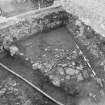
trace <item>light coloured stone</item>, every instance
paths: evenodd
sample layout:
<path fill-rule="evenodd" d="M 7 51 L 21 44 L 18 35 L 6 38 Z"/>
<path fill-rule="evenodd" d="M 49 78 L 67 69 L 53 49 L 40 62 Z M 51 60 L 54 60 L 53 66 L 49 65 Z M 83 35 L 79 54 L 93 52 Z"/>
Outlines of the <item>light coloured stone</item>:
<path fill-rule="evenodd" d="M 4 88 L 0 90 L 0 97 L 2 95 L 6 92 L 6 88 Z"/>
<path fill-rule="evenodd" d="M 82 81 L 83 79 L 83 75 L 82 77 L 81 72 L 77 77 L 78 81 Z"/>
<path fill-rule="evenodd" d="M 64 75 L 64 69 L 61 67 L 57 67 L 57 69 L 59 73 L 59 74 Z"/>
<path fill-rule="evenodd" d="M 79 70 L 83 70 L 83 66 L 77 66 L 76 69 Z"/>
<path fill-rule="evenodd" d="M 20 52 L 20 56 L 23 56 L 25 54 L 21 53 Z"/>
<path fill-rule="evenodd" d="M 19 50 L 16 46 L 12 46 L 8 49 L 10 49 L 11 56 L 15 55 Z"/>
<path fill-rule="evenodd" d="M 70 75 L 67 75 L 66 78 L 68 80 L 70 80 Z"/>
<path fill-rule="evenodd" d="M 26 57 L 25 60 L 28 61 L 30 59 Z"/>
<path fill-rule="evenodd" d="M 34 70 L 37 69 L 41 69 L 42 65 L 41 67 L 41 64 L 37 63 L 34 63 L 32 66 Z"/>
<path fill-rule="evenodd" d="M 56 77 L 54 78 L 53 78 L 52 82 L 55 86 L 60 87 L 60 80 Z"/>
<path fill-rule="evenodd" d="M 72 65 L 75 66 L 75 62 L 72 62 Z"/>
<path fill-rule="evenodd" d="M 66 74 L 70 75 L 74 75 L 78 73 L 78 71 L 74 69 L 70 68 L 69 68 L 67 69 L 66 70 Z"/>

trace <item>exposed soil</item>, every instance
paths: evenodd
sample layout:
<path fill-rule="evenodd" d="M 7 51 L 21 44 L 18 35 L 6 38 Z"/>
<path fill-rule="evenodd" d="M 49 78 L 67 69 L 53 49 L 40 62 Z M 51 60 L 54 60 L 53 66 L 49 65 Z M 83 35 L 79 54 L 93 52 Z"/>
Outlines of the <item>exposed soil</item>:
<path fill-rule="evenodd" d="M 2 64 L 3 63 L 16 72 L 26 78 L 30 81 L 36 85 L 40 88 L 42 89 L 54 98 L 65 104 L 65 103 L 72 102 L 72 100 L 70 96 L 65 93 L 62 89 L 58 88 L 51 84 L 47 77 L 44 77 L 42 73 L 41 72 L 36 70 L 32 70 L 31 67 L 32 64 L 28 61 L 24 60 L 25 57 L 18 56 L 12 57 L 8 55 L 9 56 L 6 56 L 2 59 L 1 60 Z M 59 44 L 63 43 L 64 46 L 67 50 L 67 48 L 71 48 L 72 51 L 73 47 L 75 47 L 73 40 L 71 39 L 69 35 L 65 29 L 66 28 L 60 28 L 60 29 L 52 31 L 51 33 L 47 33 L 41 34 L 34 36 L 31 37 L 26 40 L 25 38 L 22 42 L 16 43 L 17 47 L 18 45 L 20 49 L 20 53 L 24 53 L 25 51 L 25 56 L 26 56 L 34 61 L 36 61 L 36 55 L 37 57 L 39 53 L 40 55 L 40 48 L 39 50 L 38 45 L 40 46 L 41 50 L 43 50 L 46 46 L 44 39 L 45 40 L 50 41 L 46 43 L 48 43 L 53 44 L 51 43 L 55 44 L 55 48 L 57 43 L 58 40 L 58 45 Z M 56 39 L 57 41 L 53 41 Z M 68 98 L 68 99 L 65 98 L 69 97 Z M 50 38 L 49 36 L 50 34 Z M 30 44 L 31 42 L 31 46 Z M 41 42 L 41 46 L 40 44 Z M 70 101 L 67 101 L 68 100 Z"/>
<path fill-rule="evenodd" d="M 100 86 L 100 84 L 94 79 L 96 78 L 89 78 L 85 80 L 82 80 L 78 85 L 79 95 L 75 95 L 67 94 L 70 92 L 65 92 L 62 88 L 58 87 L 57 86 L 52 84 L 48 77 L 43 72 L 45 71 L 36 70 L 35 68 L 33 71 L 32 66 L 32 64 L 38 60 L 40 59 L 37 57 L 41 57 L 45 52 L 45 50 L 48 50 L 49 52 L 49 45 L 52 50 L 52 51 L 48 53 L 46 53 L 47 55 L 44 60 L 45 61 L 49 60 L 50 59 L 54 59 L 55 63 L 66 55 L 66 51 L 65 53 L 61 53 L 62 52 L 61 49 L 69 50 L 69 53 L 73 51 L 76 47 L 76 45 L 72 36 L 73 33 L 68 33 L 68 31 L 64 28 L 66 27 L 62 27 L 60 28 L 47 33 L 43 33 L 36 35 L 31 36 L 31 37 L 14 43 L 13 45 L 19 48 L 19 51 L 17 55 L 12 57 L 8 54 L 11 54 L 9 53 L 0 60 L 0 62 L 1 62 L 28 80 L 39 87 L 40 88 L 54 98 L 59 101 L 66 105 L 81 105 L 85 104 L 86 105 L 97 105 L 98 102 L 97 100 L 99 100 L 99 104 L 98 105 L 103 105 L 104 103 L 104 101 L 99 98 L 101 98 L 103 99 L 105 95 L 104 94 L 103 90 Z M 60 52 L 61 55 L 56 58 L 55 58 L 53 50 L 57 48 L 60 48 Z M 82 62 L 84 63 L 86 62 L 82 59 L 81 59 L 83 56 L 80 57 L 74 61 L 78 62 Z M 75 85 L 70 85 L 76 81 L 70 81 L 69 80 L 68 85 L 71 86 L 71 89 L 74 89 Z M 92 72 L 91 71 L 89 75 L 91 75 Z M 80 47 L 82 47 L 81 45 Z M 95 95 L 95 99 L 94 97 Z M 48 56 L 48 59 L 47 58 Z"/>
<path fill-rule="evenodd" d="M 37 91 L 31 87 L 26 83 L 17 77 L 13 75 L 4 69 L 5 68 L 0 67 L 0 105 L 18 105 L 16 104 L 23 105 L 37 105 L 35 104 L 40 105 L 57 105 L 54 103 L 50 100 Z"/>

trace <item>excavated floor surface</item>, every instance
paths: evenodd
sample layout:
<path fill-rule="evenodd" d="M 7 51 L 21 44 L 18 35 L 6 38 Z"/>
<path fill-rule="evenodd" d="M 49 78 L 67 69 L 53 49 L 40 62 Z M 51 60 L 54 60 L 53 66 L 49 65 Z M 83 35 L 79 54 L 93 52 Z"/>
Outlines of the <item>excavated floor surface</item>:
<path fill-rule="evenodd" d="M 38 56 L 43 49 L 47 47 L 45 46 L 52 45 L 53 48 L 55 48 L 60 45 L 64 45 L 59 47 L 64 47 L 65 49 L 69 49 L 73 50 L 75 47 L 75 43 L 70 36 L 65 28 L 66 27 L 63 27 L 58 29 L 47 33 L 37 34 L 39 35 L 34 35 L 27 39 L 25 39 L 19 42 L 15 43 L 20 49 L 20 53 L 24 53 L 25 55 L 26 56 L 34 61 L 38 60 L 34 58 L 38 58 L 35 56 Z M 57 100 L 58 100 L 63 103 L 69 105 L 69 103 L 75 103 L 72 100 L 71 96 L 70 96 L 67 94 L 61 89 L 54 86 L 48 81 L 46 77 L 43 76 L 43 74 L 41 74 L 41 72 L 34 70 L 31 69 L 31 65 L 33 65 L 27 61 L 24 60 L 25 57 L 18 56 L 16 57 L 12 57 L 8 55 L 1 59 L 0 61 L 19 74 L 26 78 L 33 83 L 43 90 L 51 96 Z"/>
<path fill-rule="evenodd" d="M 54 86 L 50 81 L 43 73 L 38 70 L 33 70 L 32 68 L 32 64 L 38 60 L 39 60 L 40 56 L 46 53 L 44 51 L 49 49 L 49 45 L 52 50 L 51 52 L 47 53 L 48 59 L 54 59 L 54 60 L 56 63 L 56 59 L 54 58 L 53 49 L 58 49 L 56 48 L 62 49 L 69 50 L 69 53 L 73 51 L 76 47 L 76 44 L 71 34 L 74 34 L 72 33 L 73 32 L 69 33 L 64 26 L 60 28 L 47 33 L 43 33 L 31 36 L 30 38 L 22 40 L 19 41 L 14 43 L 13 45 L 17 46 L 19 49 L 19 55 L 12 57 L 9 54 L 2 58 L 0 61 L 1 62 L 10 68 L 14 71 L 21 75 L 28 80 L 39 87 L 40 88 L 54 98 L 59 101 L 66 105 L 96 105 L 97 100 L 91 100 L 96 102 L 93 104 L 88 102 L 90 102 L 88 98 L 86 98 L 88 93 L 88 91 L 93 91 L 91 92 L 96 93 L 96 96 L 99 96 L 95 98 L 99 100 L 100 94 L 99 84 L 98 86 L 96 82 L 93 78 L 93 80 L 86 80 L 82 82 L 80 82 L 81 92 L 80 91 L 80 96 L 72 96 L 66 92 L 61 88 Z M 100 103 L 97 105 L 104 105 L 104 103 L 102 99 L 102 104 Z M 65 56 L 65 53 L 62 54 Z M 82 102 L 80 101 L 78 100 L 82 100 Z M 83 101 L 84 99 L 85 101 L 85 102 Z M 45 58 L 44 60 L 46 60 Z M 61 51 L 62 53 L 62 50 Z M 21 55 L 22 54 L 24 55 Z M 102 91 L 101 92 L 102 94 Z M 104 95 L 103 96 L 104 98 Z"/>

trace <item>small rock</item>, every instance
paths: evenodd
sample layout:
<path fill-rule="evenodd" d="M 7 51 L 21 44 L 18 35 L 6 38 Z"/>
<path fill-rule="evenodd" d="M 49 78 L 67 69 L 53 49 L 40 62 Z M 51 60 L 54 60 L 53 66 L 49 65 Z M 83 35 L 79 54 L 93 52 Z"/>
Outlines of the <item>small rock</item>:
<path fill-rule="evenodd" d="M 15 55 L 19 50 L 16 46 L 10 46 L 9 50 L 10 49 L 11 56 Z"/>
<path fill-rule="evenodd" d="M 78 71 L 74 69 L 70 68 L 69 68 L 67 69 L 66 70 L 66 74 L 70 75 L 74 75 L 78 73 Z"/>
<path fill-rule="evenodd" d="M 62 67 L 66 67 L 68 65 L 66 64 L 62 64 Z"/>
<path fill-rule="evenodd" d="M 88 78 L 89 76 L 87 70 L 84 70 L 83 73 L 84 78 Z"/>
<path fill-rule="evenodd" d="M 76 67 L 78 70 L 83 70 L 83 66 L 81 65 L 80 65 Z"/>
<path fill-rule="evenodd" d="M 4 88 L 0 90 L 0 96 L 1 96 L 6 92 L 6 88 Z"/>
<path fill-rule="evenodd" d="M 102 90 L 100 90 L 101 97 L 102 96 L 104 96 L 105 94 L 105 92 Z"/>
<path fill-rule="evenodd" d="M 26 57 L 25 60 L 28 61 L 30 59 Z"/>
<path fill-rule="evenodd" d="M 77 77 L 78 81 L 82 81 L 83 79 L 82 74 L 81 76 L 81 72 Z"/>
<path fill-rule="evenodd" d="M 23 56 L 25 54 L 21 53 L 20 52 L 20 56 Z"/>
<path fill-rule="evenodd" d="M 28 100 L 22 105 L 32 105 L 30 100 Z"/>
<path fill-rule="evenodd" d="M 70 80 L 70 75 L 67 75 L 66 78 L 68 80 Z"/>
<path fill-rule="evenodd" d="M 60 80 L 59 79 L 55 77 L 52 81 L 52 82 L 55 86 L 60 87 Z"/>
<path fill-rule="evenodd" d="M 59 74 L 64 75 L 64 69 L 61 67 L 57 67 L 57 69 L 59 73 Z"/>
<path fill-rule="evenodd" d="M 75 66 L 75 62 L 72 62 L 72 65 Z"/>
<path fill-rule="evenodd" d="M 49 78 L 52 79 L 55 77 L 53 75 L 49 75 Z"/>
<path fill-rule="evenodd" d="M 97 83 L 102 87 L 103 87 L 103 84 L 101 79 L 100 78 L 96 78 Z"/>
<path fill-rule="evenodd" d="M 35 71 L 37 69 L 41 69 L 41 64 L 37 63 L 34 63 L 32 66 L 32 67 Z"/>
<path fill-rule="evenodd" d="M 30 63 L 33 64 L 35 62 L 31 60 L 30 59 Z"/>

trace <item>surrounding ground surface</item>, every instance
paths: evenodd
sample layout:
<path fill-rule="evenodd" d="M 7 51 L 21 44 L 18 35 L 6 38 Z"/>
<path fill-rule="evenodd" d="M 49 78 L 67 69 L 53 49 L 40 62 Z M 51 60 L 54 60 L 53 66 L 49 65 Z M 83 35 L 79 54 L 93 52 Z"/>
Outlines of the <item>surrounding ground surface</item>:
<path fill-rule="evenodd" d="M 104 22 L 105 18 L 105 11 L 103 11 L 105 8 L 105 1 L 103 0 L 61 0 L 62 2 L 62 4 L 66 10 L 70 13 L 71 13 L 79 17 L 80 21 L 81 20 L 86 24 L 90 25 L 95 31 L 99 33 L 105 37 L 104 34 L 105 36 L 105 24 L 104 26 L 105 20 Z"/>

